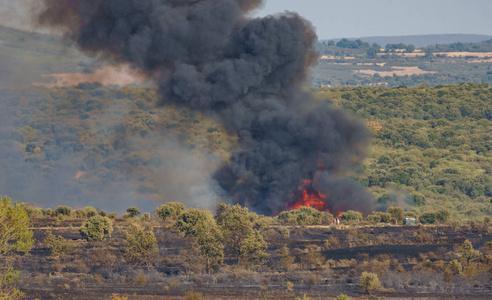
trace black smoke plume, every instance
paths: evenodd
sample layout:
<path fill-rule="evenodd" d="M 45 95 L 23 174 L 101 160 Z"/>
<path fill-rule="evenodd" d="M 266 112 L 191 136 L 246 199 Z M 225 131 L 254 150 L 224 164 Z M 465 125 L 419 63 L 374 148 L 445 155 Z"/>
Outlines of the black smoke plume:
<path fill-rule="evenodd" d="M 369 210 L 370 202 L 365 190 L 348 179 L 340 179 L 341 175 L 362 161 L 369 137 L 365 127 L 342 111 L 332 108 L 329 104 L 314 100 L 309 93 L 303 92 L 302 85 L 306 81 L 308 70 L 317 60 L 318 56 L 314 49 L 316 36 L 311 25 L 296 14 L 290 13 L 262 18 L 250 18 L 247 13 L 261 5 L 261 0 L 44 0 L 45 9 L 39 16 L 40 24 L 62 29 L 86 53 L 114 63 L 127 63 L 157 79 L 162 96 L 162 106 L 171 103 L 181 105 L 215 116 L 233 133 L 239 136 L 239 148 L 216 174 L 215 178 L 230 197 L 232 202 L 248 206 L 256 211 L 268 214 L 278 213 L 294 200 L 292 195 L 303 179 L 312 179 L 319 170 L 319 164 L 323 165 L 323 178 L 316 187 L 331 196 L 330 203 L 344 203 L 343 207 Z"/>

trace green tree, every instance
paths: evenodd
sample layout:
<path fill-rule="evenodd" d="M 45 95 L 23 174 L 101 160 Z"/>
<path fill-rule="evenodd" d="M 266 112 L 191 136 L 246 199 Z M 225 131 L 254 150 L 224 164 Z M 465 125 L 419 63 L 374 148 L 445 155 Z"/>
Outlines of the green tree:
<path fill-rule="evenodd" d="M 465 258 L 469 261 L 474 261 L 479 260 L 482 255 L 481 254 L 479 251 L 474 249 L 472 244 L 469 240 L 465 240 L 459 250 L 459 252 L 461 255 L 461 256 Z"/>
<path fill-rule="evenodd" d="M 195 240 L 195 246 L 199 249 L 206 264 L 207 273 L 220 267 L 223 263 L 223 259 L 224 257 L 221 232 L 209 210 L 189 209 L 179 215 L 176 221 L 175 226 L 182 236 L 189 237 L 193 237 Z"/>
<path fill-rule="evenodd" d="M 102 240 L 106 236 L 111 236 L 113 229 L 113 224 L 112 220 L 107 217 L 97 215 L 88 219 L 84 225 L 80 228 L 80 232 L 83 238 L 89 241 L 98 241 Z"/>
<path fill-rule="evenodd" d="M 128 207 L 130 208 L 126 208 L 128 209 L 126 210 L 130 217 L 135 217 L 141 214 L 141 211 L 136 207 Z"/>
<path fill-rule="evenodd" d="M 91 206 L 88 206 L 83 209 L 85 211 L 87 219 L 88 218 L 90 218 L 95 216 L 99 214 L 98 213 L 97 209 Z"/>
<path fill-rule="evenodd" d="M 154 234 L 153 230 L 147 230 L 135 222 L 131 222 L 127 227 L 124 233 L 126 238 L 125 244 L 127 248 L 125 252 L 125 257 L 127 261 L 136 264 L 150 264 L 152 260 L 156 258 L 159 252 L 156 238 Z"/>
<path fill-rule="evenodd" d="M 290 255 L 290 253 L 289 248 L 284 246 L 284 247 L 278 250 L 279 262 L 280 265 L 284 270 L 289 271 L 292 269 L 293 269 L 294 265 L 295 257 Z"/>
<path fill-rule="evenodd" d="M 73 209 L 67 206 L 58 206 L 55 210 L 57 214 L 58 215 L 71 216 L 72 210 Z"/>
<path fill-rule="evenodd" d="M 240 259 L 240 263 L 248 267 L 252 268 L 256 268 L 266 263 L 267 261 L 268 255 L 266 251 L 268 247 L 263 237 L 259 231 L 253 228 L 248 234 L 241 243 L 240 252 L 239 251 Z"/>
<path fill-rule="evenodd" d="M 287 223 L 293 225 L 329 225 L 331 220 L 333 219 L 333 215 L 327 212 L 323 212 L 319 211 L 314 208 L 310 207 L 302 207 L 297 209 L 288 211 L 281 212 L 278 216 L 278 220 L 283 223 Z"/>
<path fill-rule="evenodd" d="M 47 245 L 50 250 L 51 253 L 51 257 L 56 258 L 63 258 L 69 254 L 73 249 L 73 244 L 71 240 L 66 239 L 61 236 L 56 236 L 50 231 L 52 230 L 48 230 L 45 235 L 44 243 Z"/>
<path fill-rule="evenodd" d="M 368 215 L 366 219 L 372 224 L 385 223 L 390 223 L 392 217 L 390 216 L 392 215 L 386 212 L 374 212 L 370 215 Z"/>
<path fill-rule="evenodd" d="M 388 212 L 391 216 L 391 220 L 395 223 L 395 225 L 401 224 L 403 220 L 405 214 L 403 209 L 398 207 L 389 207 L 387 210 L 387 214 Z"/>
<path fill-rule="evenodd" d="M 251 230 L 252 230 L 253 224 L 250 218 L 248 208 L 242 207 L 238 204 L 234 205 L 232 207 L 224 204 L 220 204 L 216 216 L 217 223 L 220 227 L 222 229 L 224 246 L 231 251 L 229 252 L 238 258 L 242 241 Z"/>
<path fill-rule="evenodd" d="M 34 242 L 33 235 L 33 231 L 29 230 L 30 225 L 30 221 L 27 213 L 24 207 L 16 202 L 12 205 L 11 198 L 0 196 L 0 260 L 7 255 L 14 251 L 27 253 L 32 247 Z M 12 287 L 13 282 L 18 279 L 20 273 L 7 264 L 0 265 L 0 299 L 20 299 L 24 294 L 16 288 Z"/>
<path fill-rule="evenodd" d="M 362 220 L 362 214 L 359 212 L 351 210 L 349 210 L 341 214 L 340 219 L 344 221 L 357 221 Z"/>
<path fill-rule="evenodd" d="M 179 215 L 186 210 L 186 206 L 184 204 L 177 202 L 168 202 L 164 204 L 155 209 L 155 214 L 157 218 L 163 221 L 170 220 L 176 220 Z"/>

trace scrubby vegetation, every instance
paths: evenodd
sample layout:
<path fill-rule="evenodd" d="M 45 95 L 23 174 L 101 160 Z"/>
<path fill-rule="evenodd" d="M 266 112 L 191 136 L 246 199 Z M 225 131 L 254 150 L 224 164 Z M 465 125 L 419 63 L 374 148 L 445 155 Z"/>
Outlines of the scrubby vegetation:
<path fill-rule="evenodd" d="M 492 273 L 492 232 L 489 219 L 464 224 L 440 211 L 439 225 L 401 226 L 401 219 L 408 214 L 425 221 L 428 213 L 404 212 L 400 207 L 389 207 L 386 212 L 374 212 L 366 218 L 356 211 L 342 213 L 341 225 L 320 225 L 319 216 L 332 216 L 309 207 L 293 211 L 294 218 L 283 219 L 292 212 L 285 212 L 276 217 L 259 216 L 238 205 L 219 205 L 214 216 L 210 211 L 189 208 L 173 203 L 167 203 L 156 209 L 155 215 L 131 216 L 127 213 L 114 219 L 114 229 L 111 235 L 102 235 L 102 228 L 109 224 L 99 210 L 95 216 L 80 215 L 69 207 L 62 209 L 73 213 L 58 215 L 53 210 L 37 208 L 27 204 L 15 206 L 26 216 L 30 211 L 30 221 L 36 240 L 31 256 L 24 256 L 19 252 L 10 252 L 7 261 L 11 262 L 9 271 L 20 279 L 7 282 L 11 291 L 15 286 L 29 297 L 85 299 L 134 299 L 133 290 L 140 297 L 174 297 L 171 299 L 210 299 L 219 297 L 247 299 L 363 299 L 365 295 L 400 297 L 420 295 L 424 297 L 462 294 L 484 296 L 489 292 Z M 162 218 L 162 212 L 165 207 L 180 208 L 173 218 Z M 97 239 L 88 239 L 86 231 L 96 232 Z M 129 207 L 127 211 L 135 211 L 134 207 Z"/>
<path fill-rule="evenodd" d="M 37 201 L 58 207 L 52 211 L 44 211 L 46 215 L 66 215 L 70 212 L 62 205 L 83 202 L 94 206 L 103 199 L 106 206 L 121 211 L 125 202 L 138 201 L 150 206 L 154 203 L 188 201 L 187 195 L 169 191 L 179 190 L 180 178 L 167 178 L 164 185 L 162 178 L 176 167 L 168 162 L 175 159 L 186 165 L 185 157 L 202 157 L 204 162 L 194 162 L 194 166 L 203 166 L 203 172 L 212 165 L 209 154 L 225 160 L 234 148 L 234 139 L 218 125 L 204 116 L 173 108 L 156 109 L 157 96 L 151 88 L 107 88 L 99 85 L 91 88 L 79 87 L 52 89 L 36 88 L 26 92 L 4 91 L 0 105 L 0 150 L 0 162 L 9 172 L 9 176 L 0 178 L 0 187 L 20 201 Z M 329 97 L 334 105 L 357 114 L 365 121 L 374 135 L 371 155 L 353 177 L 367 187 L 381 204 L 388 206 L 395 205 L 419 212 L 434 212 L 444 209 L 460 220 L 480 220 L 491 215 L 492 163 L 490 156 L 492 146 L 491 105 L 492 89 L 486 84 L 468 84 L 453 86 L 401 88 L 326 88 L 315 91 L 321 97 Z M 174 220 L 183 208 L 176 204 L 169 203 L 159 209 L 159 218 Z M 304 216 L 293 211 L 281 216 L 288 224 L 302 224 Z M 92 206 L 74 211 L 78 217 L 93 216 L 99 213 Z M 325 224 L 331 216 L 313 216 L 318 224 Z M 56 194 L 49 187 L 57 185 Z M 131 209 L 130 216 L 139 212 Z M 31 196 L 36 192 L 36 200 Z"/>
<path fill-rule="evenodd" d="M 492 157 L 492 106 L 490 100 L 492 96 L 491 86 L 467 83 L 453 86 L 438 86 L 434 88 L 423 86 L 412 88 L 345 88 L 321 89 L 316 92 L 325 97 L 330 97 L 335 106 L 351 111 L 364 119 L 374 135 L 371 156 L 365 161 L 364 166 L 354 177 L 371 190 L 380 203 L 390 205 L 394 204 L 420 212 L 429 211 L 429 223 L 434 222 L 433 212 L 445 209 L 459 219 L 473 219 L 480 220 L 492 214 Z"/>

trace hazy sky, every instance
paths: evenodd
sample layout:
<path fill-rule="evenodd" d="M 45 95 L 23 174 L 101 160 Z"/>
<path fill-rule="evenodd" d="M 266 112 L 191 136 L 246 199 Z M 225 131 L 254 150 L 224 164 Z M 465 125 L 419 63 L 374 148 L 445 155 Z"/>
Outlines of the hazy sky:
<path fill-rule="evenodd" d="M 311 21 L 316 28 L 320 39 L 352 37 L 435 34 L 456 33 L 481 34 L 492 35 L 492 0 L 266 0 L 264 7 L 257 13 L 261 15 L 272 14 L 285 11 L 292 11 L 297 12 L 305 18 Z"/>
<path fill-rule="evenodd" d="M 313 23 L 320 39 L 353 37 L 408 35 L 455 33 L 481 34 L 492 35 L 492 0 L 264 0 L 265 4 L 256 14 L 262 16 L 287 11 L 295 11 Z M 26 8 L 39 0 L 0 0 L 0 24 L 25 29 L 37 29 L 29 23 L 28 14 Z"/>

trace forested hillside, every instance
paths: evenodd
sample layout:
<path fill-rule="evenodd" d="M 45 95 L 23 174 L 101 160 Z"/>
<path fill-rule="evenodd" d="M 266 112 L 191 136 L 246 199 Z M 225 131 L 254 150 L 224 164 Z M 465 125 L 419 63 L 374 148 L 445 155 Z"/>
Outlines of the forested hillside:
<path fill-rule="evenodd" d="M 76 87 L 51 89 L 43 88 L 32 88 L 24 91 L 0 90 L 0 169 L 9 176 L 0 176 L 0 189 L 3 194 L 13 197 L 20 202 L 28 202 L 51 207 L 66 204 L 76 207 L 90 205 L 103 209 L 122 211 L 130 205 L 138 202 L 140 207 L 151 212 L 155 207 L 155 203 L 174 200 L 201 207 L 208 207 L 206 203 L 191 203 L 190 199 L 199 200 L 212 192 L 208 182 L 207 171 L 228 156 L 231 146 L 231 140 L 220 126 L 203 116 L 191 113 L 183 109 L 167 107 L 163 109 L 156 108 L 157 96 L 154 88 L 149 87 L 131 88 L 110 88 L 95 84 L 82 84 Z"/>
<path fill-rule="evenodd" d="M 156 108 L 157 96 L 153 88 L 145 87 L 110 88 L 95 84 L 82 84 L 76 87 L 51 89 L 35 88 L 24 91 L 2 90 L 0 106 L 0 167 L 10 176 L 2 176 L 0 182 L 1 192 L 21 202 L 37 203 L 53 207 L 64 204 L 79 206 L 92 205 L 102 209 L 123 210 L 137 201 L 144 209 L 152 210 L 156 203 L 167 201 L 181 201 L 191 206 L 211 207 L 209 203 L 201 203 L 203 195 L 215 195 L 214 187 L 209 177 L 212 169 L 229 156 L 235 141 L 220 126 L 204 116 L 195 114 L 179 108 Z M 379 202 L 389 205 L 395 204 L 422 212 L 446 208 L 458 218 L 482 220 L 485 215 L 492 215 L 491 197 L 492 193 L 492 124 L 492 89 L 486 84 L 463 84 L 454 86 L 403 88 L 328 88 L 316 90 L 318 96 L 331 98 L 334 105 L 352 112 L 365 120 L 374 135 L 371 155 L 354 177 L 368 188 Z"/>
<path fill-rule="evenodd" d="M 412 206 L 419 211 L 447 208 L 458 218 L 474 218 L 492 215 L 492 122 L 492 89 L 486 84 L 463 84 L 451 86 L 438 86 L 432 89 L 425 85 L 414 88 L 347 88 L 321 89 L 316 92 L 321 96 L 329 96 L 335 105 L 353 112 L 366 120 L 374 136 L 371 154 L 357 176 L 358 180 L 370 189 L 381 203 L 395 203 L 408 207 Z"/>

